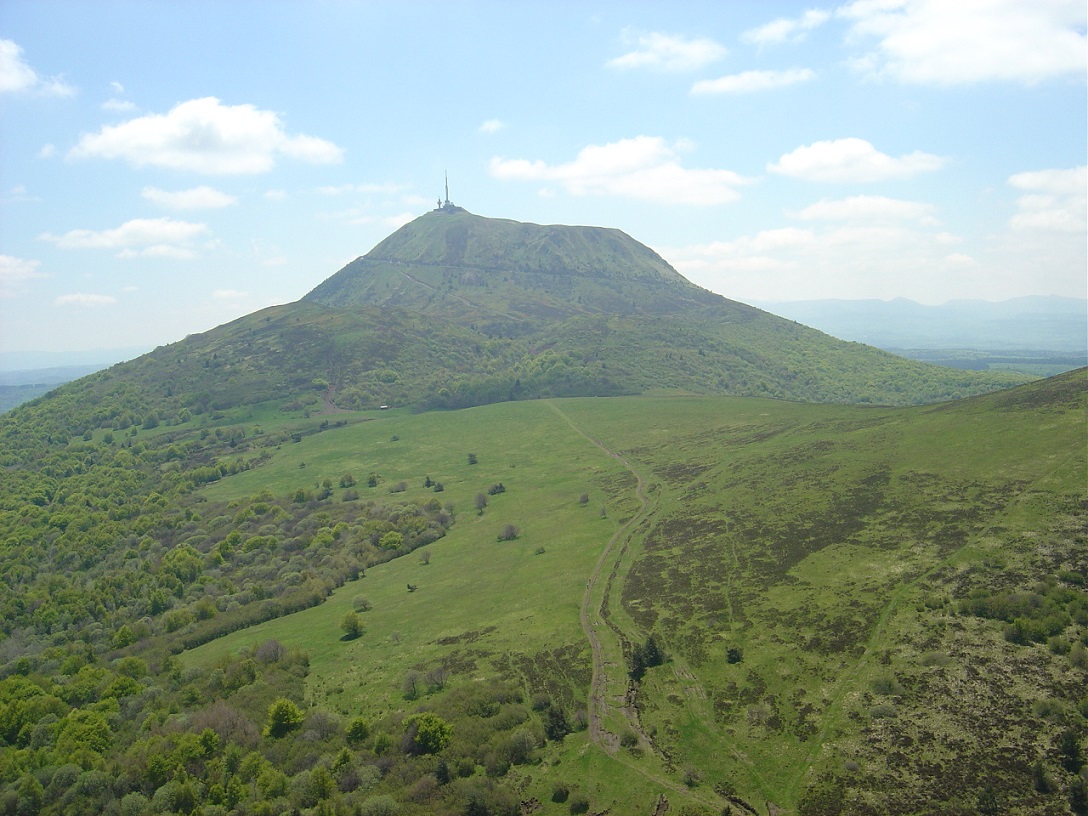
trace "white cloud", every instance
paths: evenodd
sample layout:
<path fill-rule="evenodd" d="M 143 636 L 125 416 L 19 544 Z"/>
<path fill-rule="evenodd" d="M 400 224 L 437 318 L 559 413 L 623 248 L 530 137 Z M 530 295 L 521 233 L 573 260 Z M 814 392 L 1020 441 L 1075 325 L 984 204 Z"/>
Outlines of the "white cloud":
<path fill-rule="evenodd" d="M 797 217 L 803 220 L 873 221 L 901 220 L 933 225 L 937 223 L 933 215 L 934 207 L 930 204 L 896 199 L 880 196 L 859 195 L 837 200 L 822 200 L 806 207 L 797 213 Z"/>
<path fill-rule="evenodd" d="M 72 293 L 59 296 L 54 300 L 54 305 L 67 307 L 70 306 L 87 308 L 91 308 L 115 304 L 117 302 L 115 297 L 107 295 L 83 293 Z"/>
<path fill-rule="evenodd" d="M 581 150 L 573 161 L 564 164 L 550 165 L 542 161 L 493 157 L 488 165 L 491 176 L 501 180 L 536 181 L 554 181 L 559 183 L 572 195 L 611 195 L 665 203 L 710 205 L 730 202 L 740 197 L 735 188 L 750 181 L 736 173 L 726 170 L 685 168 L 679 162 L 678 149 L 691 149 L 687 143 L 671 146 L 661 137 L 640 136 L 603 145 L 590 145 Z"/>
<path fill-rule="evenodd" d="M 1010 219 L 1010 226 L 1016 230 L 1038 230 L 1077 233 L 1084 233 L 1088 226 L 1088 169 L 1083 166 L 1070 169 L 1052 169 L 1014 174 L 1007 182 L 1013 187 L 1028 192 L 1017 200 L 1019 212 Z"/>
<path fill-rule="evenodd" d="M 731 298 L 742 300 L 785 300 L 825 298 L 879 298 L 908 297 L 923 302 L 934 302 L 934 292 L 939 294 L 938 302 L 954 297 L 977 297 L 991 271 L 969 262 L 964 253 L 949 254 L 946 242 L 935 232 L 909 224 L 829 224 L 813 229 L 786 227 L 707 244 L 657 249 L 676 269 L 695 282 Z"/>
<path fill-rule="evenodd" d="M 133 111 L 137 108 L 136 104 L 128 100 L 124 100 L 112 98 L 102 103 L 101 108 L 103 110 L 113 112 L 129 112 Z"/>
<path fill-rule="evenodd" d="M 9 189 L 6 194 L 0 195 L 0 204 L 11 204 L 23 202 L 36 202 L 42 200 L 36 196 L 29 195 L 25 185 L 17 185 Z"/>
<path fill-rule="evenodd" d="M 5 255 L 0 255 L 0 297 L 11 297 L 21 292 L 25 282 L 32 279 L 46 277 L 38 269 L 40 262 L 36 260 L 28 259 Z"/>
<path fill-rule="evenodd" d="M 751 70 L 710 80 L 701 80 L 694 83 L 691 89 L 691 94 L 745 93 L 768 90 L 809 81 L 817 77 L 813 70 L 805 68 L 803 69 L 771 70 Z"/>
<path fill-rule="evenodd" d="M 489 119 L 482 123 L 479 128 L 479 132 L 491 134 L 497 132 L 505 127 L 505 123 L 498 119 Z"/>
<path fill-rule="evenodd" d="M 200 186 L 191 189 L 176 191 L 167 191 L 154 187 L 146 187 L 141 191 L 141 195 L 144 199 L 164 207 L 175 210 L 216 209 L 235 205 L 239 202 L 236 197 L 207 186 Z"/>
<path fill-rule="evenodd" d="M 76 90 L 58 78 L 43 78 L 24 61 L 22 54 L 22 48 L 12 40 L 0 39 L 0 93 L 9 92 L 26 92 L 49 96 L 73 96 Z"/>
<path fill-rule="evenodd" d="M 110 87 L 112 91 L 115 95 L 122 95 L 125 93 L 125 89 L 123 85 L 119 82 L 115 81 L 110 81 Z"/>
<path fill-rule="evenodd" d="M 208 225 L 166 218 L 152 219 L 136 219 L 126 222 L 117 228 L 98 231 L 79 229 L 57 236 L 47 233 L 38 237 L 42 240 L 49 241 L 64 249 L 108 249 L 119 250 L 117 258 L 154 257 L 186 259 L 196 256 L 191 247 L 191 241 L 208 230 Z"/>
<path fill-rule="evenodd" d="M 56 149 L 54 145 L 50 143 L 45 143 L 40 149 L 38 153 L 38 157 L 43 159 L 50 158 L 55 155 Z"/>
<path fill-rule="evenodd" d="M 761 26 L 745 31 L 741 36 L 742 41 L 760 46 L 790 42 L 799 42 L 807 36 L 808 32 L 826 22 L 831 16 L 830 12 L 818 9 L 810 9 L 798 18 L 779 18 Z"/>
<path fill-rule="evenodd" d="M 165 115 L 153 114 L 133 119 L 115 126 L 105 126 L 97 134 L 85 134 L 68 155 L 72 158 L 89 158 L 124 159 L 137 167 L 152 166 L 216 175 L 263 173 L 271 169 L 280 155 L 312 163 L 335 163 L 342 160 L 343 151 L 332 142 L 311 136 L 287 134 L 278 114 L 260 110 L 251 105 L 224 105 L 216 98 L 208 97 L 179 103 Z"/>
<path fill-rule="evenodd" d="M 869 141 L 858 138 L 846 138 L 836 140 L 820 141 L 807 146 L 802 146 L 780 157 L 778 162 L 768 164 L 767 168 L 770 172 L 811 181 L 826 182 L 870 182 L 910 178 L 921 173 L 936 171 L 946 163 L 946 158 L 918 151 L 896 158 L 877 151 Z"/>
<path fill-rule="evenodd" d="M 854 68 L 873 77 L 888 77 L 910 84 L 959 85 L 987 81 L 1007 81 L 1031 84 L 1058 76 L 1084 77 L 1088 52 L 1085 35 L 1087 15 L 1084 0 L 1052 0 L 1028 2 L 1018 0 L 857 0 L 840 8 L 837 13 L 852 22 L 849 40 L 856 42 L 878 39 L 877 48 L 854 60 Z"/>
<path fill-rule="evenodd" d="M 658 32 L 654 32 L 633 37 L 630 32 L 624 32 L 624 40 L 634 42 L 636 49 L 607 62 L 608 67 L 620 69 L 648 68 L 667 71 L 686 71 L 695 70 L 721 59 L 729 52 L 725 47 L 708 38 L 690 38 Z"/>

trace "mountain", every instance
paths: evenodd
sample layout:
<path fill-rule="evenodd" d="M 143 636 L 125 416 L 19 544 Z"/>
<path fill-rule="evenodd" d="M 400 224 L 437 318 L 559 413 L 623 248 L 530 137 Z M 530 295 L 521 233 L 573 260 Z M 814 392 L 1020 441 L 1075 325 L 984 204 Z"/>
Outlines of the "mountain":
<path fill-rule="evenodd" d="M 686 280 L 657 254 L 618 230 L 595 227 L 546 226 L 482 217 L 460 209 L 431 211 L 400 229 L 313 290 L 304 300 L 335 308 L 348 308 L 364 304 L 400 308 L 480 326 L 485 332 L 521 334 L 574 315 L 673 315 L 688 312 L 726 314 L 738 323 L 754 319 L 757 311 L 704 290 Z"/>
<path fill-rule="evenodd" d="M 360 409 L 388 405 L 446 409 L 537 397 L 636 394 L 654 390 L 769 397 L 819 402 L 916 403 L 966 396 L 1025 381 L 1024 376 L 961 371 L 914 362 L 855 343 L 850 343 L 709 292 L 688 282 L 653 251 L 615 229 L 539 225 L 480 217 L 457 208 L 427 213 L 406 225 L 295 303 L 265 309 L 61 388 L 77 404 L 103 407 L 82 420 L 69 413 L 69 433 L 81 433 L 114 410 L 140 417 L 153 413 L 166 422 L 184 411 L 196 413 L 270 401 L 307 410 Z M 123 395 L 124 408 L 108 409 Z"/>
<path fill-rule="evenodd" d="M 643 246 L 617 231 L 515 224 L 445 208 L 417 219 L 297 303 L 272 307 L 60 387 L 0 418 L 0 812 L 20 814 L 395 814 L 738 813 L 822 813 L 1059 812 L 1088 800 L 1083 758 L 1088 631 L 1084 490 L 1085 370 L 994 392 L 1007 378 L 941 369 L 840 340 L 694 287 Z M 890 408 L 871 402 L 922 402 L 974 393 L 958 401 Z"/>

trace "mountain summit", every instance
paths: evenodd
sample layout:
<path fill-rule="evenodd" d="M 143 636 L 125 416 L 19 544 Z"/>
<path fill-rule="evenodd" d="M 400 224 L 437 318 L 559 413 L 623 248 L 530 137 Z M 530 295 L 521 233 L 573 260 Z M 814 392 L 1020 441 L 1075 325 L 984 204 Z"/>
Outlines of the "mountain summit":
<path fill-rule="evenodd" d="M 71 384 L 60 391 L 96 404 L 108 404 L 116 396 L 163 417 L 277 401 L 285 410 L 371 409 L 386 404 L 420 409 L 464 407 L 502 401 L 563 396 L 607 396 L 661 391 L 767 397 L 816 402 L 917 403 L 987 392 L 1023 380 L 1008 375 L 954 370 L 907 360 L 860 344 L 843 342 L 820 332 L 723 297 L 690 283 L 653 251 L 618 230 L 595 227 L 545 226 L 477 216 L 458 207 L 439 207 L 404 226 L 295 303 L 265 309 Z"/>
<path fill-rule="evenodd" d="M 338 309 L 364 305 L 402 308 L 483 326 L 501 333 L 519 334 L 553 320 L 581 314 L 660 315 L 723 308 L 756 312 L 692 284 L 652 250 L 617 229 L 578 226 L 542 225 L 478 216 L 460 208 L 438 208 L 404 226 L 310 292 L 304 300 Z"/>

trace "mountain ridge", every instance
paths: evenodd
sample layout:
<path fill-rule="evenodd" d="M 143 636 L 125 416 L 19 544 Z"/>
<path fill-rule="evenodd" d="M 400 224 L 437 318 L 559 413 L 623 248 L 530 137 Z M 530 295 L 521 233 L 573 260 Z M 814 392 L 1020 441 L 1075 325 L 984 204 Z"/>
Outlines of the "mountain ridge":
<path fill-rule="evenodd" d="M 710 292 L 686 280 L 654 252 L 616 229 L 529 225 L 459 212 L 426 214 L 398 230 L 372 251 L 386 259 L 357 258 L 297 302 L 260 310 L 51 391 L 73 409 L 52 419 L 58 438 L 110 423 L 117 413 L 169 421 L 182 415 L 275 401 L 287 410 L 364 409 L 387 405 L 451 409 L 502 401 L 567 396 L 610 396 L 660 390 L 838 403 L 911 404 L 968 396 L 1024 382 L 1029 377 L 951 369 L 908 360 L 868 346 L 848 342 Z M 468 258 L 490 268 L 498 257 L 510 257 L 513 270 L 465 275 L 449 266 L 415 264 Z M 570 270 L 599 273 L 589 277 L 562 274 Z"/>

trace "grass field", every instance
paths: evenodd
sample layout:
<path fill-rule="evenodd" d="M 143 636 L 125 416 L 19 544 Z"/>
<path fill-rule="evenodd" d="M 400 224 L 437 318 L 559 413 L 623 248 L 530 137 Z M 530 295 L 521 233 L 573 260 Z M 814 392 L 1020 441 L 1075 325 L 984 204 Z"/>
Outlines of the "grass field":
<path fill-rule="evenodd" d="M 1086 628 L 1073 622 L 1062 634 L 1067 647 L 1009 643 L 992 621 L 956 614 L 956 603 L 976 587 L 1023 586 L 1088 567 L 1083 525 L 1085 412 L 1083 371 L 1045 393 L 1016 391 L 941 406 L 900 409 L 805 405 L 765 400 L 673 396 L 516 402 L 449 413 L 342 415 L 350 424 L 279 446 L 270 462 L 207 488 L 224 500 L 268 490 L 281 496 L 351 472 L 361 484 L 374 473 L 379 485 L 359 488 L 362 500 L 438 499 L 452 504 L 457 520 L 449 534 L 421 551 L 371 569 L 320 606 L 232 634 L 186 654 L 186 662 L 203 665 L 271 637 L 311 653 L 310 701 L 348 715 L 375 717 L 416 706 L 402 695 L 405 675 L 442 666 L 450 671 L 450 688 L 498 676 L 601 715 L 602 742 L 583 730 L 550 748 L 540 764 L 513 770 L 547 813 L 566 810 L 547 801 L 552 780 L 579 780 L 597 809 L 650 813 L 657 796 L 717 814 L 737 796 L 760 813 L 802 805 L 829 789 L 851 813 L 922 812 L 934 801 L 949 810 L 972 807 L 983 781 L 1004 790 L 1012 812 L 1047 812 L 1024 781 L 1032 760 L 1047 753 L 1059 724 L 1033 712 L 1038 699 L 1056 699 L 1073 712 L 1088 676 L 1068 655 Z M 625 675 L 630 650 L 651 634 L 662 641 L 670 659 L 632 686 Z M 338 623 L 361 596 L 370 602 L 362 638 L 343 642 Z M 591 693 L 594 654 L 586 627 L 600 635 L 600 694 Z M 473 499 L 499 482 L 505 487 L 478 514 Z M 615 747 L 624 732 L 643 735 L 631 749 Z M 496 540 L 507 523 L 521 528 L 516 541 Z M 427 477 L 445 487 L 438 495 L 423 485 Z M 979 666 L 1001 681 L 982 683 Z"/>

